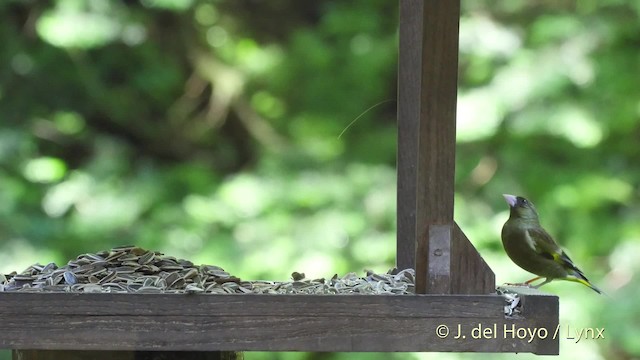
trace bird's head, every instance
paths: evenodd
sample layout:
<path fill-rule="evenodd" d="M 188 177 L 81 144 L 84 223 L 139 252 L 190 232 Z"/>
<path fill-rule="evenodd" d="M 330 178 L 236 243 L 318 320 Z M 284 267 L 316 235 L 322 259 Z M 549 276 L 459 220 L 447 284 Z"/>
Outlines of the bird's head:
<path fill-rule="evenodd" d="M 510 217 L 525 219 L 536 220 L 538 219 L 538 215 L 534 205 L 529 201 L 523 197 L 506 194 L 502 194 L 508 204 L 510 208 Z"/>

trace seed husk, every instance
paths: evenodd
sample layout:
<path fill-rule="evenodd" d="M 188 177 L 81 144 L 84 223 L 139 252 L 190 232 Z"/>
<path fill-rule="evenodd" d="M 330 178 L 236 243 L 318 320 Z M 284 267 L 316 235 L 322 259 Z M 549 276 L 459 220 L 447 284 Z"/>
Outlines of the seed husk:
<path fill-rule="evenodd" d="M 349 273 L 339 278 L 337 274 L 330 278 L 306 279 L 303 272 L 292 272 L 292 280 L 282 282 L 258 280 L 254 281 L 244 281 L 216 265 L 205 265 L 197 266 L 188 260 L 180 259 L 131 245 L 96 252 L 82 254 L 60 267 L 53 263 L 45 265 L 34 264 L 20 273 L 0 274 L 0 291 L 50 292 L 121 293 L 134 292 L 138 293 L 193 294 L 347 294 L 410 294 L 414 292 L 414 272 L 410 269 L 384 274 L 378 274 L 372 271 L 366 271 L 365 276 L 361 277 L 354 273 Z"/>

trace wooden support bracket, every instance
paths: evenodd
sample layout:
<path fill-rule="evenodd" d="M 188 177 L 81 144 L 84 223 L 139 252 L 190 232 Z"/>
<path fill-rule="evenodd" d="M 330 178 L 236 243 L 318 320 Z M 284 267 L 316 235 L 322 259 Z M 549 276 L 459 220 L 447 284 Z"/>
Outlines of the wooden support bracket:
<path fill-rule="evenodd" d="M 495 277 L 493 272 L 472 245 L 458 226 L 454 225 L 433 225 L 429 227 L 428 236 L 419 241 L 416 255 L 418 255 L 416 272 L 428 275 L 417 279 L 424 279 L 416 283 L 416 293 L 443 294 L 483 294 L 495 292 Z"/>

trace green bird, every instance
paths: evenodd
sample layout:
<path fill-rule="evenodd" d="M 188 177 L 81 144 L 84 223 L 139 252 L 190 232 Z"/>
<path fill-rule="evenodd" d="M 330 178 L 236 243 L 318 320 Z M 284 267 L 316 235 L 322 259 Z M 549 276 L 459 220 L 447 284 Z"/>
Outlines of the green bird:
<path fill-rule="evenodd" d="M 578 282 L 601 294 L 603 292 L 593 285 L 540 224 L 538 214 L 533 204 L 525 198 L 518 196 L 503 194 L 504 197 L 510 208 L 510 217 L 504 225 L 501 234 L 504 249 L 513 262 L 525 270 L 539 276 L 523 283 L 527 285 L 542 278 L 547 279 L 533 288 L 538 288 L 556 279 Z"/>

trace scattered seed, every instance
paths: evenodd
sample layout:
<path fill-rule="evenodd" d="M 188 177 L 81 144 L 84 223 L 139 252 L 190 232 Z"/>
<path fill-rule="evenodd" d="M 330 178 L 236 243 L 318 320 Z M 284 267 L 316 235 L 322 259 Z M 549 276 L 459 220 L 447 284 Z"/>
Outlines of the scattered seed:
<path fill-rule="evenodd" d="M 73 272 L 69 271 L 65 271 L 63 274 L 64 279 L 67 284 L 69 285 L 73 285 L 77 283 L 78 281 L 76 276 Z"/>

